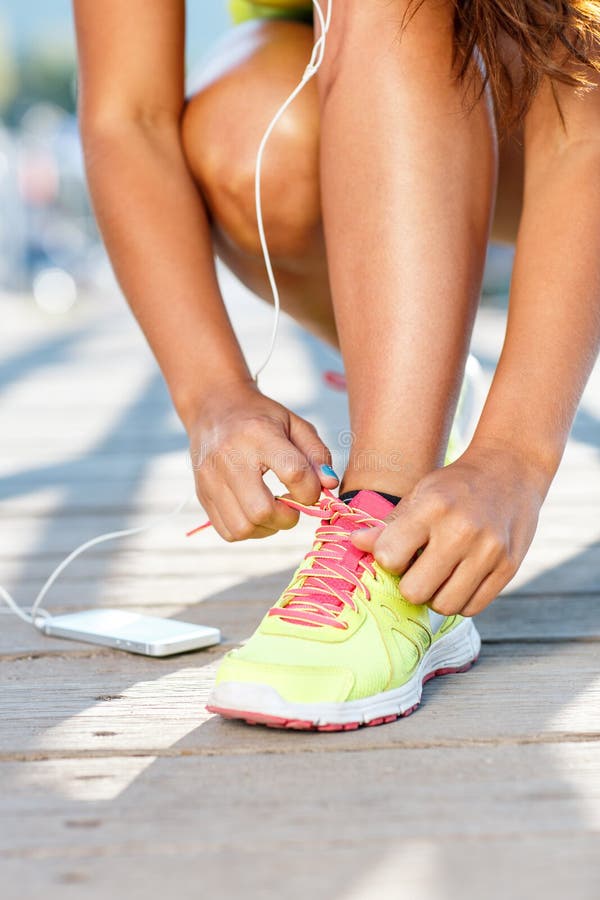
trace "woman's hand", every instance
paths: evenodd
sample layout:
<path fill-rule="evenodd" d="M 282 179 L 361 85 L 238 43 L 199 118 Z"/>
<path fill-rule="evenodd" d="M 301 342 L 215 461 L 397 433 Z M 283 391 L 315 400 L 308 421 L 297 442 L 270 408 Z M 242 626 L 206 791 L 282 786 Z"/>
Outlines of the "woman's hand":
<path fill-rule="evenodd" d="M 197 494 L 218 533 L 228 541 L 265 537 L 279 530 L 292 528 L 298 520 L 298 513 L 275 499 L 263 481 L 263 474 L 271 469 L 286 487 L 293 498 L 301 503 L 312 504 L 318 500 L 322 487 L 334 488 L 338 481 L 331 469 L 331 455 L 312 425 L 261 393 L 252 383 L 237 383 L 218 391 L 197 411 L 188 429 Z"/>
<path fill-rule="evenodd" d="M 387 570 L 403 574 L 401 585 L 402 595 L 413 604 L 429 603 L 432 609 L 445 616 L 459 613 L 470 617 L 479 613 L 491 602 L 516 573 L 534 536 L 540 509 L 547 485 L 536 469 L 504 448 L 473 448 L 468 449 L 456 462 L 424 477 L 387 518 L 387 528 L 356 531 L 351 539 L 357 547 L 372 552 L 379 563 Z"/>

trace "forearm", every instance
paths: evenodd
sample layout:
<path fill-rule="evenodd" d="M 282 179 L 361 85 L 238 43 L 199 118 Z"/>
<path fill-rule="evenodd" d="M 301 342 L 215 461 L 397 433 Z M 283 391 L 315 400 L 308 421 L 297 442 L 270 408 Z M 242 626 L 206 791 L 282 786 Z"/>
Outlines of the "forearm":
<path fill-rule="evenodd" d="M 119 282 L 161 366 L 177 409 L 184 422 L 191 418 L 202 399 L 221 384 L 237 380 L 249 380 L 250 376 L 226 313 L 217 284 L 209 225 L 203 204 L 186 166 L 176 123 L 152 128 L 128 120 L 111 126 L 82 126 L 88 178 L 98 221 Z"/>
<path fill-rule="evenodd" d="M 597 248 L 600 231 L 600 145 L 592 141 L 580 141 L 530 163 L 526 179 L 524 208 L 518 240 L 512 285 L 506 339 L 489 397 L 474 438 L 474 444 L 501 444 L 528 460 L 535 469 L 541 490 L 546 491 L 559 464 L 577 406 L 600 345 L 600 255 Z"/>

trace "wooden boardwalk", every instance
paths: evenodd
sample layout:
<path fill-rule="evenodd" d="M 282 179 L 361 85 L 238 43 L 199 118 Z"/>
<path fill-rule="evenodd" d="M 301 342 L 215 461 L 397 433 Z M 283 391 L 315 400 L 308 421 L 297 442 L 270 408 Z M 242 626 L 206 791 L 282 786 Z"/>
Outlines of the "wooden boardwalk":
<path fill-rule="evenodd" d="M 467 675 L 438 679 L 427 686 L 421 711 L 395 724 L 343 734 L 289 734 L 225 722 L 207 714 L 203 705 L 222 651 L 248 636 L 286 580 L 310 540 L 311 522 L 265 542 L 227 546 L 209 532 L 188 540 L 183 532 L 203 518 L 197 507 L 143 536 L 99 548 L 71 566 L 46 602 L 55 611 L 110 605 L 179 617 L 222 627 L 225 646 L 172 659 L 153 660 L 81 644 L 44 638 L 9 614 L 0 617 L 0 888 L 3 900 L 30 898 L 212 898 L 346 900 L 511 898 L 598 900 L 600 886 L 600 367 L 594 374 L 528 559 L 512 585 L 478 621 L 485 642 L 480 663 Z M 147 521 L 166 513 L 191 490 L 184 439 L 148 351 L 119 301 L 113 295 L 83 305 L 67 320 L 47 320 L 24 298 L 4 297 L 0 345 L 0 580 L 26 604 L 54 565 L 76 544 L 98 533 Z M 342 465 L 347 433 L 344 398 L 321 387 L 321 372 L 333 360 L 286 322 L 263 388 L 316 422 Z M 271 323 L 265 311 L 226 278 L 233 313 L 251 358 L 258 360 Z M 479 316 L 474 349 L 490 372 L 502 338 L 504 310 L 487 306 Z"/>

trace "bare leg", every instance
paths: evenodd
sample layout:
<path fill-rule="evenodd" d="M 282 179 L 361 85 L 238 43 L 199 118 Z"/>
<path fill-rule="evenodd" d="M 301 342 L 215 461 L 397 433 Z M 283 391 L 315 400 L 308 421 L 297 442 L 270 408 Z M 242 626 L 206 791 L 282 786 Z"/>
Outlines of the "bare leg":
<path fill-rule="evenodd" d="M 253 190 L 254 166 L 258 144 L 266 125 L 304 69 L 313 40 L 312 30 L 306 25 L 284 22 L 255 22 L 232 29 L 218 47 L 188 105 L 184 123 L 184 135 L 188 159 L 213 219 L 216 252 L 244 283 L 258 295 L 271 300 L 257 237 Z M 300 323 L 332 344 L 338 345 L 329 288 L 320 207 L 318 150 L 319 136 L 319 113 L 316 86 L 310 84 L 288 113 L 285 132 L 275 132 L 267 156 L 263 180 L 270 244 L 276 250 L 277 276 L 282 289 L 284 308 Z M 491 238 L 514 243 L 522 206 L 523 156 L 521 134 L 500 141 L 498 191 Z"/>
<path fill-rule="evenodd" d="M 398 41 L 395 28 L 407 9 L 405 0 L 380 5 L 347 0 L 333 19 L 330 54 L 324 68 L 321 173 L 330 279 L 349 392 L 351 424 L 356 437 L 342 487 L 379 489 L 401 495 L 410 491 L 420 478 L 442 463 L 470 339 L 488 237 L 496 174 L 494 126 L 490 105 L 484 96 L 469 110 L 465 104 L 464 90 L 452 72 L 452 4 L 422 4 Z"/>
<path fill-rule="evenodd" d="M 447 75 L 437 95 L 441 106 L 451 99 L 453 133 L 446 124 L 448 142 L 436 163 L 443 180 L 426 200 L 435 211 L 448 176 L 448 160 L 452 161 L 454 184 L 458 175 L 471 181 L 473 171 L 482 175 L 462 207 L 446 202 L 443 222 L 438 213 L 424 214 L 424 196 L 415 192 L 413 178 L 401 179 L 402 170 L 416 172 L 416 157 L 410 147 L 419 148 L 427 122 L 419 120 L 422 97 L 410 111 L 399 110 L 400 142 L 390 162 L 398 187 L 410 197 L 416 214 L 403 226 L 397 249 L 393 296 L 374 304 L 375 281 L 356 302 L 358 312 L 341 315 L 348 321 L 347 332 L 361 334 L 366 319 L 383 331 L 395 328 L 392 354 L 377 352 L 372 366 L 352 356 L 352 338 L 348 336 L 344 362 L 355 374 L 350 393 L 358 438 L 357 453 L 375 449 L 384 455 L 389 442 L 403 453 L 403 475 L 391 485 L 387 471 L 365 485 L 402 493 L 425 471 L 439 462 L 450 421 L 476 301 L 479 276 L 476 259 L 485 240 L 491 193 L 491 124 L 485 103 L 465 118 L 461 94 Z M 254 166 L 258 143 L 270 118 L 300 77 L 312 45 L 312 29 L 296 23 L 273 22 L 248 24 L 233 30 L 187 109 L 183 127 L 187 156 L 212 217 L 216 251 L 243 282 L 261 296 L 270 298 L 256 231 L 253 192 Z M 338 343 L 330 293 L 321 220 L 319 173 L 319 112 L 317 91 L 312 83 L 294 104 L 267 151 L 263 180 L 266 223 L 284 308 L 302 324 L 333 345 Z M 511 146 L 508 166 L 501 155 L 500 175 L 508 174 L 505 193 L 502 180 L 494 237 L 514 238 L 520 212 L 519 154 Z M 467 253 L 443 244 L 443 233 L 457 234 L 459 222 L 468 222 L 477 250 L 467 241 Z M 454 255 L 463 256 L 458 273 L 434 280 L 443 267 L 452 269 Z M 360 109 L 362 84 L 352 85 L 352 103 Z M 368 196 L 355 220 L 364 227 L 369 208 Z M 369 265 L 363 275 L 368 281 L 378 275 Z M 426 254 L 418 244 L 419 235 L 427 235 Z M 392 86 L 399 76 L 395 71 L 387 73 Z M 442 334 L 434 362 L 431 351 Z M 364 160 L 356 159 L 357 171 L 364 170 Z M 372 433 L 375 418 L 382 433 Z M 356 482 L 364 480 L 359 464 Z"/>
<path fill-rule="evenodd" d="M 266 299 L 271 299 L 258 239 L 254 201 L 254 177 L 257 148 L 269 121 L 302 76 L 313 42 L 312 29 L 307 25 L 285 21 L 247 23 L 232 30 L 217 50 L 217 57 L 207 70 L 200 88 L 188 104 L 182 129 L 187 158 L 211 213 L 216 253 L 251 290 Z M 336 347 L 337 339 L 330 296 L 321 219 L 318 170 L 319 116 L 316 84 L 309 83 L 272 137 L 265 155 L 262 184 L 265 225 L 284 309 L 306 328 Z"/>

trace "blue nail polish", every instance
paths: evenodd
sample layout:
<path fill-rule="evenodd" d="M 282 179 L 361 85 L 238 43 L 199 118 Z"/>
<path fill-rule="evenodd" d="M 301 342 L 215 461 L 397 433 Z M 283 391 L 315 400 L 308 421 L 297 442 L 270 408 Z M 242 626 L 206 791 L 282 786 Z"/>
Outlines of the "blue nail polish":
<path fill-rule="evenodd" d="M 335 479 L 339 481 L 339 479 L 337 475 L 331 466 L 326 464 L 324 464 L 320 467 L 323 474 L 327 476 Z"/>

